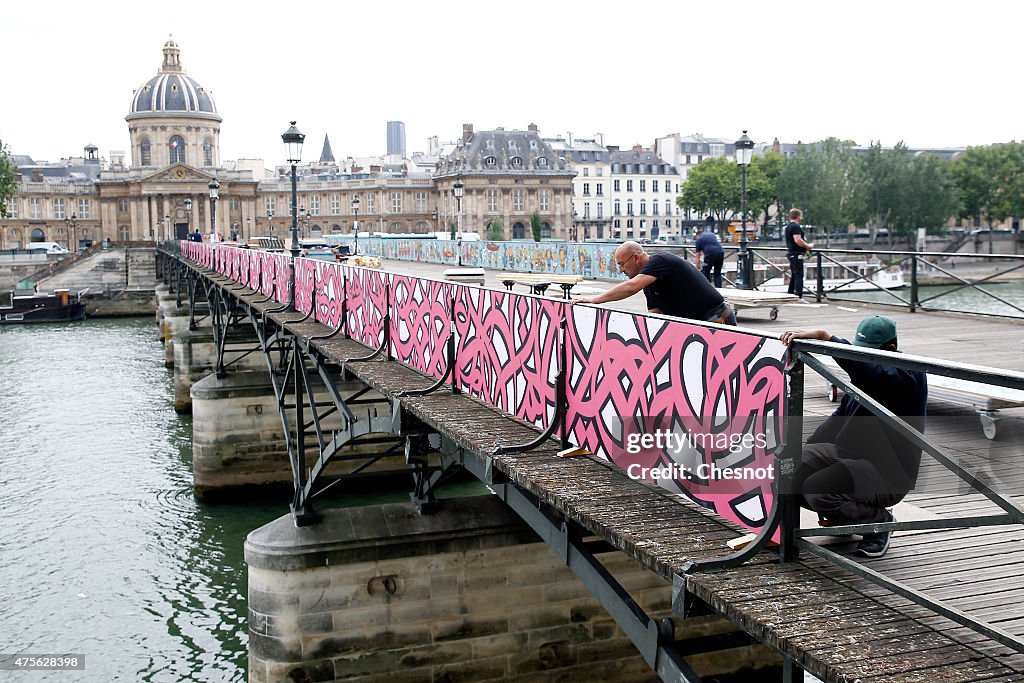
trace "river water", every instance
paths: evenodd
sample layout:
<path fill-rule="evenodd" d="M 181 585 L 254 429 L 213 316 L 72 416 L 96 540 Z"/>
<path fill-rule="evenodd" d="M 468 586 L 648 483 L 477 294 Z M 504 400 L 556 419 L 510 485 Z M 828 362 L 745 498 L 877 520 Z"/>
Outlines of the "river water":
<path fill-rule="evenodd" d="M 228 682 L 246 680 L 247 638 L 244 539 L 249 531 L 287 512 L 285 502 L 208 506 L 197 503 L 192 492 L 190 419 L 173 411 L 172 371 L 164 367 L 163 351 L 153 318 L 0 328 L 0 422 L 3 438 L 0 448 L 0 653 L 84 653 L 85 671 L 0 672 L 0 681 Z M 373 502 L 408 499 L 406 493 L 375 496 Z"/>
<path fill-rule="evenodd" d="M 983 313 L 1009 317 L 1024 317 L 1024 281 L 1014 281 L 980 285 L 981 289 L 973 288 L 962 288 L 952 285 L 919 286 L 919 300 L 926 309 Z M 904 287 L 889 293 L 878 290 L 831 294 L 831 298 L 897 305 L 905 305 L 893 293 L 909 302 L 910 296 L 910 287 Z M 808 282 L 807 287 L 813 290 L 814 282 Z"/>

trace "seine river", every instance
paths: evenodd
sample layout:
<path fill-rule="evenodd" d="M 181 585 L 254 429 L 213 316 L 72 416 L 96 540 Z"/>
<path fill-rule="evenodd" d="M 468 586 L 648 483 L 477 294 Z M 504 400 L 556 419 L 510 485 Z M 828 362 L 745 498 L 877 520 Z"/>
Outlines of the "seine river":
<path fill-rule="evenodd" d="M 67 681 L 220 682 L 246 680 L 247 640 L 244 539 L 249 531 L 287 512 L 287 503 L 206 506 L 196 502 L 192 492 L 190 419 L 173 412 L 172 370 L 166 369 L 153 318 L 0 328 L 0 424 L 4 438 L 0 456 L 0 653 L 84 653 L 85 671 L 1 672 L 2 681 Z M 374 499 L 408 500 L 407 493 Z"/>

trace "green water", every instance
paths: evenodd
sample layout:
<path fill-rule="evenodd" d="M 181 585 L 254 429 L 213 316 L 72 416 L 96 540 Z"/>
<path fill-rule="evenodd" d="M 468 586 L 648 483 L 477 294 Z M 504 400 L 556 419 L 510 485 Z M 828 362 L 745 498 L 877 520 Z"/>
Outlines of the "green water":
<path fill-rule="evenodd" d="M 247 641 L 244 539 L 248 532 L 287 512 L 283 501 L 253 501 L 250 505 L 199 505 L 192 493 L 191 420 L 173 412 L 172 372 L 163 366 L 163 350 L 152 318 L 0 328 L 0 546 L 0 652 L 85 654 L 85 671 L 1 672 L 0 681 L 188 681 L 221 682 L 246 680 Z M 343 499 L 346 504 L 408 501 L 406 491 Z"/>

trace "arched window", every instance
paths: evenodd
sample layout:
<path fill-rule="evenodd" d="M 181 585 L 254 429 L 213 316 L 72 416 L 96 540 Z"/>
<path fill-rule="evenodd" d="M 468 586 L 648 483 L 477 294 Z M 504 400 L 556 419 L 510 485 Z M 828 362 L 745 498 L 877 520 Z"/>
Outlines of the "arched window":
<path fill-rule="evenodd" d="M 492 156 L 487 156 L 484 160 L 485 165 L 489 167 L 495 166 L 497 162 L 496 157 Z"/>
<path fill-rule="evenodd" d="M 169 159 L 170 163 L 186 163 L 185 148 L 185 144 L 183 138 L 180 136 L 175 135 L 170 138 L 169 143 Z"/>
<path fill-rule="evenodd" d="M 211 139 L 207 138 L 203 141 L 203 146 L 204 166 L 212 166 L 214 165 L 212 152 L 213 148 Z"/>
<path fill-rule="evenodd" d="M 40 228 L 36 228 L 31 231 L 30 236 L 30 242 L 40 242 L 45 241 L 45 234 Z"/>
<path fill-rule="evenodd" d="M 551 227 L 549 223 L 543 222 L 541 228 L 541 239 L 547 239 L 551 237 Z"/>
<path fill-rule="evenodd" d="M 518 240 L 525 239 L 525 228 L 524 224 L 520 222 L 516 222 L 513 226 L 513 232 L 512 239 Z"/>
<path fill-rule="evenodd" d="M 634 200 L 631 199 L 627 200 L 627 214 L 629 215 L 633 215 L 633 201 Z"/>
<path fill-rule="evenodd" d="M 140 166 L 147 166 L 151 165 L 151 148 L 149 138 L 142 138 L 140 141 Z"/>
<path fill-rule="evenodd" d="M 548 161 L 546 157 L 540 157 L 536 159 L 536 164 L 538 168 L 546 168 L 548 164 Z"/>
<path fill-rule="evenodd" d="M 517 156 L 513 156 L 510 160 L 510 166 L 513 168 L 519 168 L 523 166 L 523 161 L 521 157 Z"/>

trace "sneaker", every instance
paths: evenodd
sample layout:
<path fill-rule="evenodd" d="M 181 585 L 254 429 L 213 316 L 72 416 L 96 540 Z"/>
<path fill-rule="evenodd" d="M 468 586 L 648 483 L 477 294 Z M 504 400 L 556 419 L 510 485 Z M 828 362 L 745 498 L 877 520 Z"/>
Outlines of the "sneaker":
<path fill-rule="evenodd" d="M 884 556 L 889 548 L 892 532 L 864 533 L 862 540 L 857 546 L 856 551 L 860 556 L 871 558 L 876 558 Z M 895 521 L 893 515 L 886 509 L 884 522 L 891 522 Z"/>

